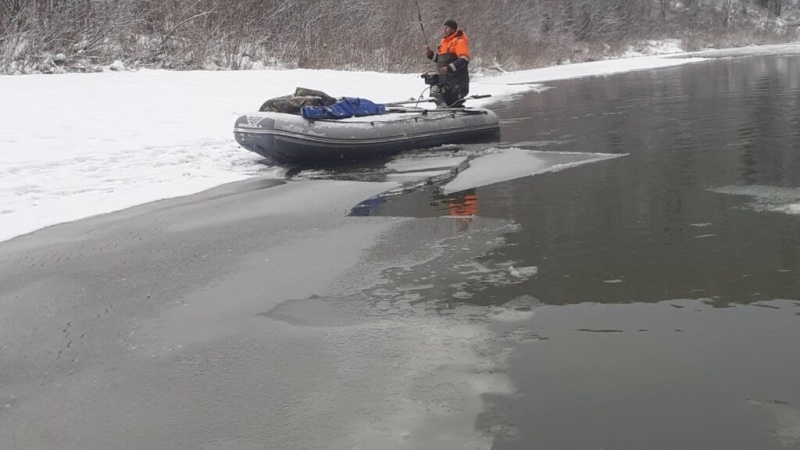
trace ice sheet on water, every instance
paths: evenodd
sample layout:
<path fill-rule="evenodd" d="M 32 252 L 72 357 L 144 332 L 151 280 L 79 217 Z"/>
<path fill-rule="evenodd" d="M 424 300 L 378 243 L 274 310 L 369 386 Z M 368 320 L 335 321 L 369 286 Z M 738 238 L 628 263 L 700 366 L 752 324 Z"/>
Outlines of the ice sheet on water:
<path fill-rule="evenodd" d="M 429 170 L 427 171 L 392 173 L 386 175 L 387 181 L 408 182 L 417 181 L 426 181 L 424 180 L 436 181 L 448 178 L 451 174 L 451 170 Z"/>
<path fill-rule="evenodd" d="M 769 211 L 790 214 L 800 214 L 800 188 L 793 188 L 759 185 L 752 185 L 748 186 L 728 186 L 709 189 L 712 192 L 731 195 L 752 197 L 753 201 L 746 205 L 758 211 Z"/>
<path fill-rule="evenodd" d="M 788 55 L 795 55 L 800 52 L 800 48 L 793 42 L 788 44 L 782 44 L 759 46 L 751 46 L 727 49 L 711 49 L 688 53 L 684 55 L 689 57 L 712 58 L 750 56 Z"/>
<path fill-rule="evenodd" d="M 479 157 L 470 162 L 470 167 L 462 172 L 453 180 L 443 186 L 443 193 L 448 194 L 487 185 L 548 172 L 554 172 L 584 164 L 601 161 L 622 156 L 613 154 L 552 152 L 541 152 L 513 148 L 502 150 Z"/>
<path fill-rule="evenodd" d="M 529 149 L 534 150 L 545 147 L 558 145 L 562 145 L 574 142 L 574 139 L 560 139 L 558 140 L 542 140 L 522 141 L 516 142 L 513 144 L 515 148 Z"/>
<path fill-rule="evenodd" d="M 538 273 L 538 266 L 518 267 L 514 268 L 513 264 L 509 269 L 511 275 L 520 278 L 530 278 Z"/>
<path fill-rule="evenodd" d="M 770 400 L 764 401 L 748 399 L 747 403 L 753 406 L 763 408 L 770 412 L 773 416 L 777 427 L 771 432 L 783 446 L 789 448 L 797 448 L 800 444 L 800 412 L 788 402 L 780 400 Z"/>
<path fill-rule="evenodd" d="M 528 295 L 524 295 L 515 298 L 500 306 L 490 306 L 487 310 L 487 314 L 492 320 L 500 322 L 517 322 L 531 319 L 535 314 L 536 309 L 542 306 L 541 302 L 537 299 Z"/>
<path fill-rule="evenodd" d="M 426 171 L 427 170 L 451 168 L 456 168 L 466 162 L 467 157 L 463 156 L 456 156 L 450 157 L 444 156 L 420 157 L 399 158 L 386 164 L 386 168 L 398 172 Z"/>
<path fill-rule="evenodd" d="M 492 78 L 495 81 L 507 84 L 531 84 L 556 80 L 577 78 L 588 76 L 606 75 L 614 73 L 628 72 L 645 68 L 649 69 L 674 66 L 695 62 L 703 61 L 700 54 L 690 54 L 694 58 L 666 58 L 654 56 L 638 58 L 626 58 L 615 60 L 608 60 L 589 63 L 582 63 L 568 64 L 537 69 L 506 73 Z"/>

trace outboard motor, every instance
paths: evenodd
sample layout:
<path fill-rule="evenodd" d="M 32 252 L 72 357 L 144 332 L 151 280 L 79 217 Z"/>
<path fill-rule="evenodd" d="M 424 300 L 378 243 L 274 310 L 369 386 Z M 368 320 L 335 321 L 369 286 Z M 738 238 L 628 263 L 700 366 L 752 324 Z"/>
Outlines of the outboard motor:
<path fill-rule="evenodd" d="M 446 108 L 463 104 L 463 102 L 459 102 L 459 93 L 457 85 L 455 84 L 453 75 L 448 73 L 441 73 L 433 71 L 422 73 L 421 77 L 424 79 L 425 84 L 431 86 L 430 90 L 430 94 L 436 101 L 438 108 Z"/>
<path fill-rule="evenodd" d="M 424 80 L 425 84 L 433 86 L 439 85 L 440 83 L 453 82 L 449 79 L 452 78 L 450 74 L 431 71 L 429 72 L 424 72 L 421 76 Z"/>

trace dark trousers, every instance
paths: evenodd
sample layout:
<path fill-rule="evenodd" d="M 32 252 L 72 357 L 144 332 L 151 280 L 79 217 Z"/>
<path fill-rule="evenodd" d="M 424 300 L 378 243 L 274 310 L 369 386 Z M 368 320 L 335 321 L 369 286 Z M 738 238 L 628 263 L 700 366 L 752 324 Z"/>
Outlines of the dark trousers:
<path fill-rule="evenodd" d="M 437 84 L 437 92 L 432 93 L 432 95 L 437 101 L 437 106 L 441 108 L 452 107 L 462 107 L 464 103 L 459 101 L 468 95 L 469 89 L 468 83 L 460 84 L 449 82 Z"/>

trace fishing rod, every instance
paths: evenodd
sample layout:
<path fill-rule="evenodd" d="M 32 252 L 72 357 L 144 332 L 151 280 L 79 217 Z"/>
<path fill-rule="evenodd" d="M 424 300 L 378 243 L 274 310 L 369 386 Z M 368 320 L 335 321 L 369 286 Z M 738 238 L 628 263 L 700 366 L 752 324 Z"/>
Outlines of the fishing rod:
<path fill-rule="evenodd" d="M 410 99 L 406 101 L 398 101 L 394 102 L 384 103 L 384 105 L 388 107 L 393 106 L 399 106 L 412 103 L 428 103 L 437 101 L 434 99 L 418 100 L 414 99 Z M 484 94 L 480 95 L 473 95 L 465 97 L 461 100 L 480 99 L 487 98 L 492 96 L 489 94 Z"/>
<path fill-rule="evenodd" d="M 421 15 L 421 11 L 418 0 L 415 0 L 415 2 L 418 14 L 418 18 L 422 33 L 424 42 L 426 46 L 426 47 L 430 48 L 429 43 L 428 45 L 427 37 L 425 32 L 423 23 Z"/>

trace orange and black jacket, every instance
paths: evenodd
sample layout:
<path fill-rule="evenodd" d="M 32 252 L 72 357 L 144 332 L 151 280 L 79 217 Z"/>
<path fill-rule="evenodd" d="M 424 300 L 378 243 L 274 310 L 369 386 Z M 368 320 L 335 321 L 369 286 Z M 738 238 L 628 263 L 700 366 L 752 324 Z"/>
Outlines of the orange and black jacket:
<path fill-rule="evenodd" d="M 447 67 L 448 73 L 452 73 L 459 82 L 468 82 L 469 78 L 468 73 L 468 66 L 470 59 L 470 52 L 468 39 L 466 34 L 461 30 L 457 30 L 442 39 L 436 53 L 429 52 L 427 57 L 437 63 L 437 67 Z"/>

